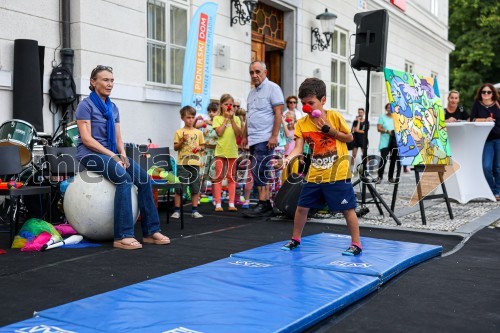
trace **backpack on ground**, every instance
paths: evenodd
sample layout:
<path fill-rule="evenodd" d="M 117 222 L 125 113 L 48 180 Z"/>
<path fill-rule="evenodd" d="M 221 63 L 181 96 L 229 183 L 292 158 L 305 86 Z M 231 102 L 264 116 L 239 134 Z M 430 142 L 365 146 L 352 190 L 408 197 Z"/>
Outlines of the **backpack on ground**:
<path fill-rule="evenodd" d="M 76 90 L 76 86 L 71 73 L 68 69 L 60 65 L 61 66 L 54 67 L 51 73 L 50 78 L 50 87 L 49 94 L 51 99 L 51 103 L 55 104 L 57 106 L 66 106 L 72 104 L 77 98 Z"/>

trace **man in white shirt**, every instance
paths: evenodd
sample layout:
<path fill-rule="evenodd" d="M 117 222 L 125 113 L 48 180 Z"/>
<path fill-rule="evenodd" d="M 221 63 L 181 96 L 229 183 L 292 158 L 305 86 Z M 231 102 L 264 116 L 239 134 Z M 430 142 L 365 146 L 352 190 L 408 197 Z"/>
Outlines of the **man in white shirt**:
<path fill-rule="evenodd" d="M 264 217 L 273 215 L 272 206 L 270 200 L 270 187 L 269 185 L 272 180 L 269 162 L 272 158 L 274 154 L 274 150 L 278 143 L 278 138 L 280 127 L 282 122 L 284 98 L 281 88 L 276 84 L 267 78 L 267 71 L 265 63 L 260 61 L 255 61 L 250 64 L 249 71 L 252 83 L 254 87 L 250 92 L 247 99 L 247 119 L 242 138 L 242 146 L 248 142 L 252 163 L 251 167 L 254 184 L 258 190 L 259 202 L 257 206 L 244 214 L 249 217 Z"/>

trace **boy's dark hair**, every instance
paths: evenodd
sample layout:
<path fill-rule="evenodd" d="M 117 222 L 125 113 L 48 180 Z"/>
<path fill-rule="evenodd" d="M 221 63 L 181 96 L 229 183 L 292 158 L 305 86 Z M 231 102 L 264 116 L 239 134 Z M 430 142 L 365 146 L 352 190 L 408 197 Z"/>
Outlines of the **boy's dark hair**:
<path fill-rule="evenodd" d="M 325 95 L 326 97 L 326 87 L 325 83 L 321 80 L 316 78 L 308 78 L 300 85 L 299 89 L 299 93 L 298 95 L 300 99 L 302 99 L 306 97 L 314 96 L 319 100 L 321 100 Z"/>
<path fill-rule="evenodd" d="M 181 118 L 182 118 L 187 115 L 191 115 L 195 116 L 196 115 L 196 111 L 192 106 L 188 105 L 186 105 L 180 109 L 180 114 Z"/>
<path fill-rule="evenodd" d="M 217 111 L 219 108 L 219 103 L 215 102 L 211 102 L 207 107 L 207 111 L 213 110 L 211 111 Z"/>

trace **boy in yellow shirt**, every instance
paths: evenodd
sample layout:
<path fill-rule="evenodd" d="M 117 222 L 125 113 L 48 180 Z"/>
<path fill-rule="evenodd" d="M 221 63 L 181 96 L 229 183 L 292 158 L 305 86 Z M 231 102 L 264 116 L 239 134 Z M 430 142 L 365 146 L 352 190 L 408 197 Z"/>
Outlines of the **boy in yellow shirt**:
<path fill-rule="evenodd" d="M 174 133 L 174 150 L 178 152 L 177 175 L 184 187 L 189 186 L 192 200 L 192 218 L 198 218 L 203 217 L 197 210 L 201 182 L 200 175 L 200 167 L 202 158 L 201 154 L 204 149 L 204 137 L 202 132 L 194 127 L 195 122 L 196 110 L 190 106 L 183 106 L 180 111 L 181 118 L 184 122 L 185 126 Z M 180 197 L 180 191 L 175 193 L 175 212 L 170 216 L 173 218 L 180 218 L 181 195 Z"/>
<path fill-rule="evenodd" d="M 320 117 L 314 117 L 310 114 L 300 119 L 296 125 L 294 135 L 296 146 L 284 161 L 286 166 L 289 161 L 303 152 L 304 141 L 311 147 L 311 164 L 303 187 L 300 195 L 295 215 L 292 239 L 280 249 L 287 251 L 293 250 L 300 245 L 301 237 L 307 218 L 309 208 L 323 208 L 326 203 L 331 211 L 342 211 L 351 237 L 351 245 L 341 254 L 352 256 L 360 255 L 362 251 L 358 221 L 355 211 L 356 205 L 356 198 L 351 181 L 350 163 L 346 142 L 351 142 L 353 138 L 350 129 L 339 112 L 325 110 L 324 105 L 326 101 L 326 86 L 324 82 L 315 78 L 308 78 L 301 85 L 299 89 L 299 97 L 303 105 L 308 105 L 313 110 L 321 111 Z"/>

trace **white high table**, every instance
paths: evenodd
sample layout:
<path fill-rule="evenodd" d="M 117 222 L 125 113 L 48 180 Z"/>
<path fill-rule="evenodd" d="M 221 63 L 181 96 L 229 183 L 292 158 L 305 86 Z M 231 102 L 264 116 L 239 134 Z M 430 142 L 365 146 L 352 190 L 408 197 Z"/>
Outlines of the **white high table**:
<path fill-rule="evenodd" d="M 474 199 L 488 199 L 492 201 L 496 200 L 484 176 L 482 165 L 482 157 L 484 144 L 488 135 L 495 124 L 491 122 L 455 122 L 446 124 L 452 157 L 456 161 L 460 164 L 460 169 L 445 181 L 448 197 L 464 204 Z"/>

